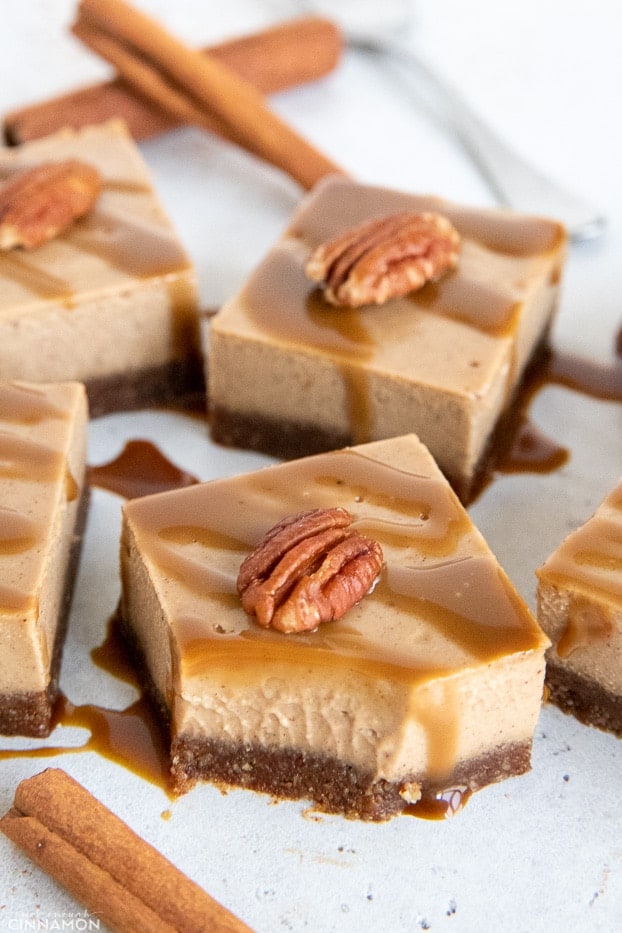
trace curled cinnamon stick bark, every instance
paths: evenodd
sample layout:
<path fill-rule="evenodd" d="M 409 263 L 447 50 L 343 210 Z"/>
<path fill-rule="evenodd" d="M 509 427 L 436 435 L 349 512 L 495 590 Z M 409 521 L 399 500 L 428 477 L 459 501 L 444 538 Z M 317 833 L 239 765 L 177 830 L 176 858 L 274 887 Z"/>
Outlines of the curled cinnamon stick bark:
<path fill-rule="evenodd" d="M 202 50 L 224 64 L 265 94 L 281 91 L 325 76 L 338 65 L 343 49 L 343 36 L 334 23 L 320 17 L 304 17 L 207 48 Z M 75 129 L 114 118 L 123 118 L 135 140 L 145 139 L 179 125 L 179 121 L 143 96 L 136 93 L 125 80 L 118 78 L 111 81 L 99 83 L 10 112 L 4 116 L 4 132 L 7 143 L 18 144 L 42 137 L 66 127 Z"/>
<path fill-rule="evenodd" d="M 247 926 L 208 895 L 133 831 L 76 781 L 60 769 L 49 769 L 21 782 L 16 789 L 13 808 L 0 819 L 0 830 L 25 851 L 28 856 L 66 888 L 93 914 L 121 933 L 237 933 L 251 933 Z"/>
<path fill-rule="evenodd" d="M 226 128 L 233 140 L 253 153 L 285 171 L 305 188 L 311 188 L 321 177 L 342 171 L 272 112 L 257 89 L 221 63 L 186 46 L 165 30 L 160 24 L 119 0 L 81 0 L 75 31 L 82 39 L 114 63 L 122 76 L 142 93 L 176 116 L 182 111 L 187 117 L 195 110 L 204 111 Z M 167 86 L 166 94 L 161 91 L 163 83 Z"/>

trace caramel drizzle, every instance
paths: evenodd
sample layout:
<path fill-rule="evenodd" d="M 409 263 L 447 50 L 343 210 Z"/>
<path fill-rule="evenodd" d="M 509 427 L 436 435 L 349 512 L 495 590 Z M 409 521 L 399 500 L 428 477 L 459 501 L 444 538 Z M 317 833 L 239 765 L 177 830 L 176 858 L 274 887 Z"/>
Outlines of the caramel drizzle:
<path fill-rule="evenodd" d="M 586 595 L 590 595 L 607 603 L 615 603 L 622 608 L 622 521 L 600 514 L 595 516 L 574 534 L 570 536 L 548 560 L 540 572 L 541 577 L 554 585 L 569 587 Z"/>
<path fill-rule="evenodd" d="M 45 445 L 4 431 L 0 431 L 0 477 L 34 482 L 41 481 L 48 482 L 56 480 L 60 476 L 64 476 L 67 501 L 73 501 L 78 495 L 78 485 L 69 468 L 64 454 Z"/>
<path fill-rule="evenodd" d="M 236 606 L 235 580 L 242 555 L 278 516 L 337 502 L 350 510 L 361 529 L 373 529 L 373 534 L 388 551 L 387 568 L 379 585 L 366 599 L 396 606 L 401 611 L 420 615 L 471 656 L 484 661 L 510 650 L 527 650 L 537 642 L 535 625 L 526 624 L 528 612 L 489 558 L 453 558 L 472 525 L 444 482 L 399 471 L 352 450 L 307 459 L 298 463 L 294 478 L 288 469 L 282 482 L 278 478 L 278 467 L 227 482 L 232 496 L 238 492 L 244 507 L 231 509 L 229 496 L 218 495 L 218 482 L 133 503 L 137 510 L 128 507 L 142 551 L 166 576 L 172 576 L 190 592 Z M 348 656 L 348 667 L 408 682 L 427 678 L 439 670 L 422 658 L 419 666 L 409 658 L 408 664 L 388 646 L 367 644 L 366 637 L 347 623 L 328 626 L 310 636 L 280 637 L 248 625 L 240 611 L 245 631 L 236 630 L 230 640 L 206 622 L 193 624 L 182 639 L 184 670 L 198 670 L 203 665 L 229 666 L 234 653 L 238 670 L 259 665 L 265 656 L 287 663 L 310 663 L 302 645 L 313 652 L 313 664 L 343 666 L 343 654 Z M 204 559 L 210 550 L 229 554 L 216 568 Z M 371 520 L 365 516 L 366 499 L 382 512 Z M 480 624 L 481 617 L 495 619 L 489 624 Z M 447 601 L 447 590 L 457 595 Z M 257 524 L 248 519 L 259 514 Z"/>
<path fill-rule="evenodd" d="M 57 405 L 41 390 L 34 386 L 14 383 L 0 385 L 0 419 L 9 422 L 25 424 L 35 424 L 49 418 L 66 420 L 68 416 L 67 410 Z"/>
<path fill-rule="evenodd" d="M 0 559 L 20 554 L 26 552 L 39 544 L 42 538 L 42 529 L 26 515 L 11 509 L 0 507 Z M 36 600 L 33 594 L 22 591 L 3 582 L 0 586 L 0 612 L 11 613 L 22 613 L 28 611 L 36 606 Z"/>
<path fill-rule="evenodd" d="M 477 264 L 469 265 L 475 244 L 501 257 L 512 256 L 519 269 L 512 269 L 513 280 L 519 282 L 522 266 L 526 271 L 532 258 L 559 250 L 565 241 L 561 226 L 544 220 L 506 216 L 455 208 L 435 198 L 410 197 L 381 189 L 354 187 L 348 183 L 336 182 L 321 194 L 312 211 L 296 220 L 288 232 L 289 239 L 270 254 L 249 281 L 240 302 L 259 329 L 290 345 L 317 349 L 328 356 L 341 373 L 351 441 L 357 445 L 375 437 L 370 392 L 370 374 L 365 364 L 373 360 L 385 333 L 399 334 L 395 341 L 417 341 L 422 315 L 431 313 L 511 343 L 508 385 L 511 389 L 517 377 L 518 362 L 513 342 L 521 318 L 523 297 L 520 287 L 491 286 L 478 277 Z M 336 311 L 304 275 L 303 266 L 308 251 L 347 228 L 365 220 L 405 209 L 438 211 L 450 218 L 463 237 L 463 255 L 459 269 L 444 276 L 438 283 L 430 283 L 406 298 L 389 301 L 380 310 L 373 307 Z M 557 268 L 550 284 L 554 285 L 560 274 Z"/>

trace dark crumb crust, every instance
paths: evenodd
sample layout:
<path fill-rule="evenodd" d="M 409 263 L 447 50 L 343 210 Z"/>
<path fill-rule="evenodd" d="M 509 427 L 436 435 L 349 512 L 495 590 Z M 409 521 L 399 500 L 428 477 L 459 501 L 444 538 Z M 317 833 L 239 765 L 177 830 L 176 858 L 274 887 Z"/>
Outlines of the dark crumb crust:
<path fill-rule="evenodd" d="M 547 660 L 546 677 L 546 684 L 549 690 L 549 700 L 565 712 L 572 715 L 581 722 L 612 733 L 622 739 L 622 696 L 611 693 L 599 684 L 573 671 L 561 662 L 557 662 L 550 656 Z"/>
<path fill-rule="evenodd" d="M 203 367 L 198 357 L 191 357 L 186 360 L 168 363 L 161 366 L 142 369 L 134 372 L 117 374 L 109 377 L 87 380 L 86 387 L 89 403 L 90 416 L 95 417 L 118 411 L 129 411 L 190 400 L 199 393 L 204 399 Z"/>
<path fill-rule="evenodd" d="M 176 793 L 186 793 L 197 780 L 207 780 L 223 787 L 241 787 L 285 799 L 310 800 L 321 811 L 369 821 L 385 821 L 411 807 L 399 794 L 405 782 L 396 783 L 378 780 L 339 760 L 322 755 L 309 755 L 296 750 L 267 748 L 242 744 L 172 735 L 169 707 L 156 688 L 145 663 L 143 653 L 129 622 L 124 615 L 122 601 L 114 621 L 136 668 L 139 681 L 149 697 L 170 748 L 172 788 Z M 504 746 L 480 758 L 461 763 L 442 783 L 412 776 L 413 782 L 421 784 L 423 798 L 433 798 L 443 791 L 464 788 L 475 791 L 489 784 L 525 773 L 531 769 L 531 741 Z"/>
<path fill-rule="evenodd" d="M 89 486 L 84 485 L 78 509 L 69 559 L 65 573 L 64 586 L 50 668 L 50 680 L 47 690 L 39 692 L 29 692 L 0 695 L 0 734 L 39 737 L 46 737 L 51 731 L 54 707 L 58 694 L 58 684 L 63 647 L 65 640 L 75 581 L 77 574 L 90 494 Z"/>
<path fill-rule="evenodd" d="M 354 438 L 349 434 L 338 432 L 328 432 L 316 427 L 294 422 L 277 421 L 258 413 L 242 413 L 232 411 L 218 404 L 209 404 L 211 437 L 215 442 L 228 446 L 255 450 L 288 460 L 346 447 L 354 444 Z M 472 478 L 468 482 L 462 478 L 446 473 L 446 477 L 463 503 L 468 504 L 473 500 L 485 485 L 498 460 L 509 448 L 520 420 L 521 399 L 528 396 L 531 380 L 536 377 L 537 371 L 548 357 L 548 330 L 534 351 L 521 380 L 489 439 Z"/>
<path fill-rule="evenodd" d="M 342 761 L 318 754 L 308 754 L 292 749 L 271 749 L 251 745 L 180 736 L 173 737 L 171 750 L 172 770 L 176 791 L 185 792 L 198 780 L 209 780 L 220 785 L 241 787 L 287 799 L 306 799 L 312 801 L 318 810 L 368 821 L 385 821 L 412 807 L 399 794 L 405 783 L 376 780 L 371 776 Z M 458 788 L 466 788 L 475 791 L 487 785 L 530 770 L 531 741 L 505 746 L 479 758 L 460 763 L 454 771 L 441 782 L 434 782 L 414 774 L 407 782 L 420 784 L 423 799 L 435 798 L 437 794 Z"/>

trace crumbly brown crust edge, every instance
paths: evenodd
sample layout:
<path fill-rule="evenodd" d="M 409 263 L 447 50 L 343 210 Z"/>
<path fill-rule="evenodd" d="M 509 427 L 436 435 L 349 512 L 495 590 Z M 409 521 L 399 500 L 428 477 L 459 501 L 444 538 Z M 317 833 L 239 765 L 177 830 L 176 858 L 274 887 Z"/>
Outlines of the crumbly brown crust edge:
<path fill-rule="evenodd" d="M 557 662 L 550 656 L 547 660 L 546 677 L 546 684 L 549 690 L 549 699 L 563 711 L 573 716 L 582 723 L 610 732 L 622 739 L 622 697 L 607 690 L 600 684 L 572 670 L 561 662 Z"/>
<path fill-rule="evenodd" d="M 113 412 L 138 410 L 144 408 L 173 404 L 192 405 L 199 394 L 203 401 L 205 391 L 202 362 L 196 357 L 190 357 L 186 360 L 172 362 L 162 365 L 85 381 L 89 404 L 90 417 L 97 417 Z"/>
<path fill-rule="evenodd" d="M 224 446 L 256 450 L 282 459 L 289 460 L 350 446 L 356 442 L 350 434 L 326 431 L 313 425 L 272 419 L 259 413 L 244 413 L 233 411 L 219 404 L 208 400 L 211 438 Z M 465 504 L 472 502 L 484 486 L 503 453 L 508 450 L 520 421 L 520 400 L 528 394 L 529 383 L 546 359 L 549 347 L 549 327 L 534 350 L 530 359 L 506 409 L 501 415 L 489 439 L 472 476 L 468 479 L 446 473 L 446 477 L 461 500 Z"/>
<path fill-rule="evenodd" d="M 400 782 L 378 780 L 347 763 L 324 755 L 306 753 L 293 749 L 271 749 L 253 745 L 182 736 L 172 738 L 171 749 L 172 773 L 177 791 L 185 792 L 198 780 L 208 780 L 219 785 L 241 787 L 285 799 L 310 800 L 318 810 L 367 821 L 386 821 L 410 807 L 399 793 L 406 783 L 420 784 L 424 799 L 458 788 L 476 791 L 492 783 L 527 772 L 531 766 L 531 742 L 506 745 L 478 758 L 461 763 L 441 782 L 428 780 L 425 776 L 413 775 Z"/>
<path fill-rule="evenodd" d="M 343 814 L 347 817 L 376 822 L 388 820 L 408 808 L 410 804 L 399 795 L 406 781 L 394 782 L 378 780 L 346 763 L 324 755 L 309 755 L 296 750 L 270 749 L 262 747 L 172 734 L 169 708 L 154 684 L 144 660 L 144 655 L 129 621 L 124 617 L 122 599 L 114 621 L 136 668 L 139 681 L 149 698 L 170 750 L 172 789 L 179 794 L 187 792 L 199 780 L 211 781 L 223 788 L 241 787 L 284 799 L 309 800 L 322 812 Z M 506 745 L 478 758 L 461 763 L 440 783 L 415 775 L 410 780 L 421 785 L 424 798 L 433 798 L 443 791 L 464 788 L 474 791 L 507 778 L 525 773 L 531 769 L 532 741 Z"/>
<path fill-rule="evenodd" d="M 0 735 L 20 735 L 34 737 L 45 737 L 51 731 L 54 707 L 58 694 L 58 685 L 62 655 L 73 595 L 75 581 L 77 576 L 90 495 L 90 488 L 85 484 L 81 495 L 65 577 L 52 658 L 50 664 L 50 681 L 47 689 L 39 692 L 33 691 L 0 695 Z"/>

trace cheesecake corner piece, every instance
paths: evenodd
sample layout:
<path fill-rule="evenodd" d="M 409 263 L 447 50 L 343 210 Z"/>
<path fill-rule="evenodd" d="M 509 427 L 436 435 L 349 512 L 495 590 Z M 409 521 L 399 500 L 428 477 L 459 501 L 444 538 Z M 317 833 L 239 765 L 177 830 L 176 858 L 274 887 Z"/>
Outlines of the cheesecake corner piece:
<path fill-rule="evenodd" d="M 76 130 L 66 129 L 16 147 L 0 147 L 0 311 L 0 372 L 3 378 L 36 382 L 79 381 L 86 385 L 92 417 L 114 410 L 134 409 L 175 399 L 202 386 L 199 339 L 198 289 L 195 270 L 157 194 L 146 163 L 122 120 L 112 120 Z M 77 189 L 93 182 L 98 181 L 98 195 L 85 213 L 56 230 L 52 222 L 65 213 Z M 50 238 L 31 221 L 40 215 L 50 221 Z"/>
<path fill-rule="evenodd" d="M 599 505 L 591 517 L 567 536 L 537 571 L 538 583 L 537 616 L 552 643 L 547 655 L 546 679 L 550 700 L 585 724 L 594 726 L 622 737 L 622 548 L 622 478 Z"/>
<path fill-rule="evenodd" d="M 0 735 L 46 736 L 51 729 L 62 653 L 74 582 L 77 572 L 88 501 L 86 466 L 88 405 L 84 385 L 75 382 L 51 384 L 0 382 L 0 449 L 3 466 L 0 479 Z"/>

